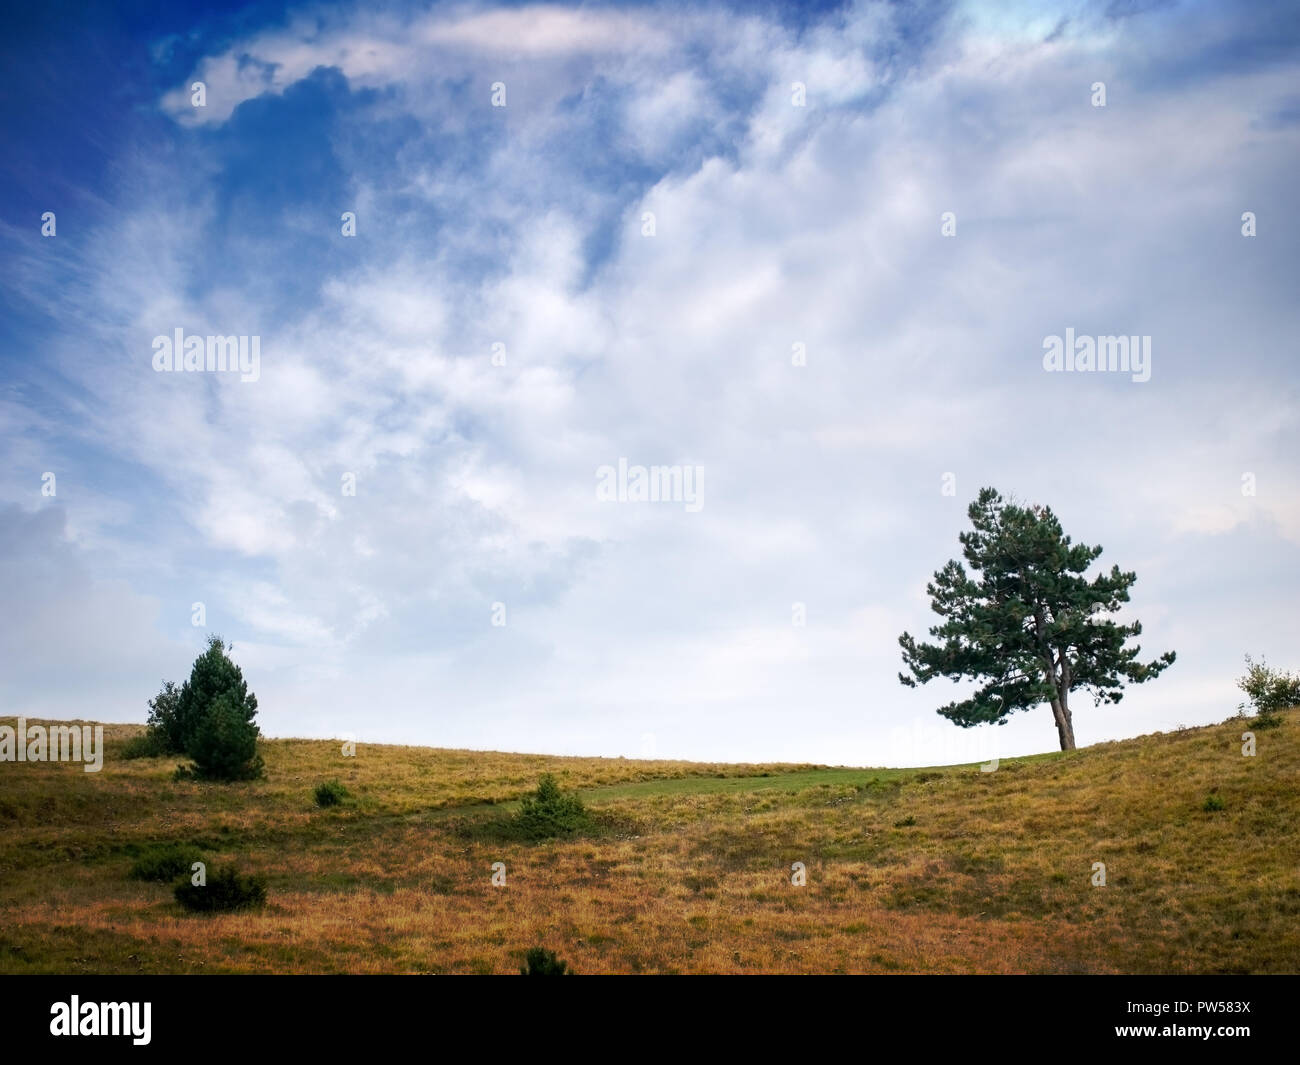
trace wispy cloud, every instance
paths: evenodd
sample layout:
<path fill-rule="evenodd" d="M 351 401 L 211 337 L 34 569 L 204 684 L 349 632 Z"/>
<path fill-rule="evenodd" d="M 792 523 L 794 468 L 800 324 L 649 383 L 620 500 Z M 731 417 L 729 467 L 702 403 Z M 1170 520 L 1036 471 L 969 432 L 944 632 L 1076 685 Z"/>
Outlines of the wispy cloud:
<path fill-rule="evenodd" d="M 35 316 L 9 344 L 15 382 L 0 402 L 6 459 L 0 485 L 19 558 L 57 553 L 86 576 L 58 610 L 118 600 L 134 643 L 159 639 L 146 673 L 182 671 L 198 638 L 190 606 L 205 603 L 208 627 L 235 639 L 270 733 L 360 732 L 378 739 L 632 755 L 654 733 L 660 755 L 886 762 L 893 729 L 932 717 L 934 694 L 899 688 L 896 633 L 928 625 L 924 582 L 956 549 L 966 501 L 986 482 L 1054 505 L 1071 534 L 1139 572 L 1135 606 L 1153 641 L 1180 649 L 1179 684 L 1148 685 L 1115 710 L 1078 715 L 1080 742 L 1226 714 L 1241 653 L 1281 653 L 1300 550 L 1293 369 L 1296 124 L 1258 122 L 1292 100 L 1296 62 L 1223 63 L 1195 78 L 1164 64 L 1184 44 L 1225 54 L 1257 28 L 1207 9 L 1114 16 L 1082 4 L 1065 25 L 1033 5 L 942 10 L 863 2 L 790 24 L 722 8 L 484 7 L 382 14 L 336 5 L 218 36 L 158 99 L 157 123 L 122 145 L 93 215 L 50 240 L 10 222 L 9 293 Z M 178 327 L 197 335 L 259 335 L 263 360 L 258 382 L 151 371 L 151 339 Z M 1042 372 L 1042 339 L 1065 331 L 1154 337 L 1151 381 Z M 619 462 L 705 467 L 703 509 L 601 504 L 594 471 Z M 92 716 L 140 717 L 150 691 L 119 670 Z M 20 665 L 9 693 L 27 715 L 69 708 Z M 1005 754 L 1054 744 L 1045 714 L 1002 729 Z M 96 676 L 93 635 L 75 628 L 61 653 Z M 39 494 L 45 469 L 61 475 L 54 503 Z M 1236 557 L 1230 581 L 1215 576 L 1228 544 Z M 1244 211 L 1260 219 L 1257 237 L 1241 236 Z M 206 107 L 189 101 L 194 80 L 206 82 Z M 33 519 L 55 505 L 67 521 Z"/>

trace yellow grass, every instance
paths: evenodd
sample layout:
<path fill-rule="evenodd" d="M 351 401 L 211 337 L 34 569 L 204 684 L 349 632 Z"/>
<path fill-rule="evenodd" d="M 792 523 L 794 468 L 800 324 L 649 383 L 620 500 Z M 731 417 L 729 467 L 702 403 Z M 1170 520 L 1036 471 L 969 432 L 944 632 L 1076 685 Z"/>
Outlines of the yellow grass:
<path fill-rule="evenodd" d="M 1291 711 L 1280 728 L 1258 732 L 1258 755 L 1242 757 L 1241 720 L 978 770 L 874 771 L 572 758 L 363 745 L 348 759 L 335 741 L 276 740 L 265 743 L 266 780 L 232 785 L 171 782 L 175 759 L 123 761 L 116 751 L 140 726 L 105 726 L 108 750 L 102 772 L 87 774 L 78 764 L 0 763 L 0 972 L 514 972 L 528 946 L 546 945 L 580 972 L 1288 972 L 1300 971 L 1299 717 Z M 230 862 L 267 878 L 270 901 L 262 911 L 210 917 L 185 913 L 165 885 L 127 879 L 134 854 L 151 843 L 192 843 L 210 868 Z M 580 790 L 602 827 L 593 837 L 534 844 L 503 841 L 489 825 L 546 770 Z M 312 788 L 330 777 L 340 779 L 355 799 L 343 808 L 317 809 Z M 1212 790 L 1227 804 L 1221 813 L 1201 810 Z M 1107 886 L 1092 886 L 1094 862 L 1106 863 Z M 807 866 L 806 886 L 791 884 L 793 862 Z M 506 886 L 490 883 L 496 861 L 506 863 Z"/>

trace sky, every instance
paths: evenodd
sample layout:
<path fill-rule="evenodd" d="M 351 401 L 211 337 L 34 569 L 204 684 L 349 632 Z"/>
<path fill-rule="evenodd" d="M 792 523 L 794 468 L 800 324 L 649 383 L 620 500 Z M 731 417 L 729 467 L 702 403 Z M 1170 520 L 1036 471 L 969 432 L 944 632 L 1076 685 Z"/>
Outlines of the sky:
<path fill-rule="evenodd" d="M 5 9 L 0 43 L 0 714 L 142 722 L 163 678 L 183 680 L 210 632 L 224 636 L 257 697 L 263 734 L 564 754 L 865 765 L 943 764 L 1056 749 L 1056 729 L 1045 705 L 994 728 L 958 729 L 934 712 L 966 690 L 943 681 L 905 689 L 897 636 L 935 625 L 925 584 L 952 557 L 980 487 L 1052 507 L 1069 535 L 1138 576 L 1124 619 L 1140 618 L 1144 659 L 1175 649 L 1175 665 L 1113 706 L 1072 700 L 1079 745 L 1222 720 L 1236 711 L 1245 655 L 1300 667 L 1295 591 L 1300 587 L 1300 269 L 1300 9 L 1289 3 L 1113 3 L 584 4 L 33 4 Z M 1047 338 L 1149 337 L 1145 372 L 1049 370 Z M 160 344 L 184 336 L 246 337 L 246 372 L 159 370 Z M 619 478 L 635 467 L 679 467 L 682 492 L 642 501 Z"/>

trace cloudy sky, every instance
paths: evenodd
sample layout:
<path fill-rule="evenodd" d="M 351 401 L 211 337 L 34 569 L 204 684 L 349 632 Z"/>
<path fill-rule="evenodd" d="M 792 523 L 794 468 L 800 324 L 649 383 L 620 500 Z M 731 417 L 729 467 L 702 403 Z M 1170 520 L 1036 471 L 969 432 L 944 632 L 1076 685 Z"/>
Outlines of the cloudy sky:
<path fill-rule="evenodd" d="M 933 764 L 1056 748 L 1056 730 L 1045 706 L 999 729 L 958 730 L 933 712 L 959 693 L 946 682 L 903 689 L 897 635 L 933 625 L 924 585 L 950 556 L 981 485 L 1054 507 L 1067 532 L 1138 575 L 1130 611 L 1144 623 L 1144 657 L 1176 649 L 1177 664 L 1113 708 L 1074 699 L 1079 744 L 1223 719 L 1236 709 L 1243 654 L 1300 666 L 1300 433 L 1297 166 L 1300 161 L 1300 16 L 1290 3 L 852 3 L 787 10 L 775 5 L 200 4 L 12 7 L 4 16 L 0 222 L 0 713 L 140 722 L 162 678 L 182 679 L 209 631 L 225 635 L 259 699 L 264 733 L 559 753 L 869 764 Z M 1150 375 L 1045 371 L 1044 339 L 1066 334 L 1150 336 Z M 183 334 L 259 337 L 258 375 L 155 371 L 155 337 Z M 602 500 L 596 471 L 621 463 L 695 470 L 696 504 Z"/>

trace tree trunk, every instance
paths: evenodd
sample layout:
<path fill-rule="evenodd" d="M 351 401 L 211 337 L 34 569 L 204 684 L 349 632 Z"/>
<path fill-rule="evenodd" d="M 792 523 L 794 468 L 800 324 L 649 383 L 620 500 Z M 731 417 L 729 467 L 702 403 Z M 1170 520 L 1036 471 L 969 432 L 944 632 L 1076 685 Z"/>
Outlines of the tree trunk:
<path fill-rule="evenodd" d="M 1075 739 L 1073 731 L 1072 716 L 1068 703 L 1068 699 L 1072 678 L 1066 651 L 1063 647 L 1059 653 L 1061 674 L 1059 689 L 1059 699 L 1061 719 L 1058 723 L 1058 730 L 1063 750 L 1072 750 L 1076 749 Z"/>
<path fill-rule="evenodd" d="M 1061 751 L 1075 750 L 1075 742 L 1071 717 L 1067 706 L 1059 695 L 1054 695 L 1051 701 L 1052 710 L 1057 728 Z"/>
<path fill-rule="evenodd" d="M 1068 706 L 1068 696 L 1072 679 L 1065 649 L 1058 650 L 1056 659 L 1045 638 L 1045 623 L 1041 606 L 1034 611 L 1035 629 L 1046 670 L 1047 678 L 1055 690 L 1051 700 L 1052 709 L 1058 732 L 1058 736 L 1062 751 L 1076 750 L 1071 716 Z"/>
<path fill-rule="evenodd" d="M 1062 718 L 1058 725 L 1058 733 L 1063 751 L 1076 749 L 1076 745 L 1072 721 L 1072 714 L 1063 699 L 1061 707 Z"/>

